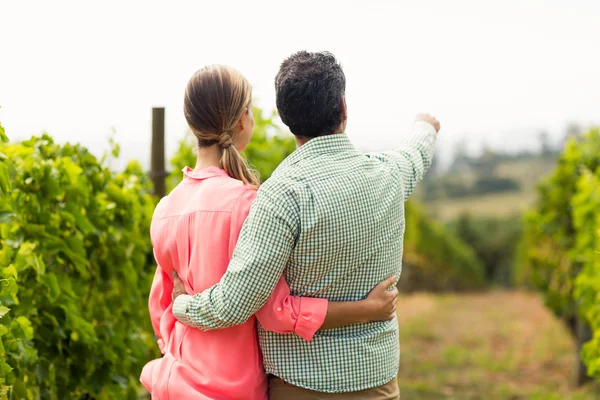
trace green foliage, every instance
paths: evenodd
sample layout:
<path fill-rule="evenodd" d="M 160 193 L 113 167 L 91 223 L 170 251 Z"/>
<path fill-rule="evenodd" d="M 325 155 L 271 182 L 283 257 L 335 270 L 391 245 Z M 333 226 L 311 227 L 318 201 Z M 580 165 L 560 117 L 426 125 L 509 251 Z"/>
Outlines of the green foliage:
<path fill-rule="evenodd" d="M 526 217 L 525 233 L 521 246 L 517 272 L 522 283 L 532 284 L 543 292 L 547 305 L 557 314 L 566 319 L 582 318 L 590 324 L 595 337 L 583 348 L 583 354 L 589 373 L 600 379 L 600 256 L 600 238 L 598 234 L 600 219 L 598 212 L 600 205 L 600 130 L 594 129 L 579 140 L 570 139 L 552 175 L 538 187 L 539 200 L 535 208 Z"/>
<path fill-rule="evenodd" d="M 5 131 L 2 125 L 0 123 L 0 143 L 4 143 L 8 142 L 8 138 L 5 133 Z"/>
<path fill-rule="evenodd" d="M 449 229 L 465 243 L 472 247 L 477 257 L 484 265 L 486 281 L 509 287 L 512 283 L 512 267 L 517 246 L 521 237 L 522 225 L 521 217 L 503 218 L 477 217 L 465 213 L 459 216 L 458 220 L 448 225 Z"/>
<path fill-rule="evenodd" d="M 505 178 L 492 176 L 492 177 L 479 178 L 475 183 L 473 187 L 474 194 L 501 193 L 511 191 L 520 191 L 520 186 L 519 182 L 513 179 L 509 178 Z"/>
<path fill-rule="evenodd" d="M 279 164 L 296 149 L 296 144 L 292 135 L 283 131 L 274 121 L 276 115 L 274 111 L 270 114 L 265 116 L 262 110 L 257 107 L 253 107 L 253 111 L 255 122 L 254 132 L 250 142 L 242 154 L 249 160 L 252 167 L 260 173 L 261 181 L 263 182 L 270 177 L 272 173 Z M 188 139 L 180 140 L 179 146 L 175 154 L 171 160 L 172 169 L 168 177 L 167 186 L 169 191 L 173 188 L 181 181 L 182 177 L 181 171 L 185 166 L 194 167 L 196 160 L 195 149 Z"/>
<path fill-rule="evenodd" d="M 132 161 L 122 173 L 112 173 L 84 148 L 78 145 L 57 145 L 48 134 L 17 144 L 0 144 L 0 295 L 0 399 L 76 399 L 87 395 L 99 399 L 136 399 L 139 387 L 138 376 L 145 361 L 154 357 L 149 349 L 155 348 L 147 308 L 147 295 L 154 269 L 149 236 L 149 227 L 155 201 L 149 194 L 149 180 L 138 163 Z"/>
<path fill-rule="evenodd" d="M 178 148 L 170 161 L 172 168 L 167 177 L 166 184 L 167 192 L 169 192 L 179 184 L 183 177 L 182 170 L 185 167 L 189 167 L 194 168 L 196 161 L 196 156 L 194 148 L 185 137 L 179 143 Z"/>
<path fill-rule="evenodd" d="M 424 179 L 422 188 L 419 189 L 420 196 L 426 201 L 432 201 L 440 199 L 453 199 L 496 193 L 517 192 L 521 190 L 520 182 L 516 179 L 491 175 L 487 175 L 481 176 L 483 171 L 475 170 L 478 174 L 473 174 L 472 183 L 465 179 L 465 175 L 454 173 L 450 173 L 433 175 Z"/>
<path fill-rule="evenodd" d="M 582 156 L 581 152 L 582 144 L 571 140 L 567 145 L 552 175 L 538 186 L 538 200 L 535 208 L 525 216 L 525 236 L 523 240 L 527 244 L 522 251 L 518 274 L 521 283 L 529 283 L 541 290 L 544 294 L 547 306 L 558 315 L 565 316 L 573 316 L 575 312 L 573 293 L 574 278 L 582 267 L 567 255 L 573 247 L 575 231 L 573 224 L 571 208 L 571 200 L 575 194 L 577 180 L 585 166 L 582 162 Z"/>
<path fill-rule="evenodd" d="M 289 155 L 296 150 L 296 143 L 292 135 L 285 132 L 273 121 L 276 115 L 274 111 L 265 117 L 260 109 L 254 107 L 255 127 L 253 137 L 243 154 L 247 157 L 251 165 L 260 173 L 261 181 L 266 181 L 278 165 Z"/>
<path fill-rule="evenodd" d="M 400 285 L 403 290 L 464 290 L 480 288 L 484 286 L 484 273 L 483 266 L 470 247 L 430 219 L 415 203 L 408 201 L 406 205 L 406 227 L 404 249 L 403 270 Z"/>
<path fill-rule="evenodd" d="M 590 374 L 600 380 L 600 256 L 599 252 L 600 246 L 600 215 L 598 211 L 600 204 L 600 167 L 593 173 L 586 169 L 577 182 L 577 194 L 572 198 L 573 224 L 576 230 L 575 243 L 570 256 L 583 266 L 575 280 L 574 287 L 574 296 L 577 303 L 578 311 L 589 324 L 593 333 L 593 339 L 583 347 L 583 358 Z"/>

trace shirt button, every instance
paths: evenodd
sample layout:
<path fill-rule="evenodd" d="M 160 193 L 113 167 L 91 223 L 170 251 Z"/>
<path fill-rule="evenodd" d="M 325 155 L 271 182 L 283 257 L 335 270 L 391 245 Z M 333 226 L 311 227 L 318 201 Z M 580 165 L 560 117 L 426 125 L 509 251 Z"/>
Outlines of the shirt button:
<path fill-rule="evenodd" d="M 281 311 L 282 310 L 280 306 L 279 308 L 278 306 L 277 311 Z"/>

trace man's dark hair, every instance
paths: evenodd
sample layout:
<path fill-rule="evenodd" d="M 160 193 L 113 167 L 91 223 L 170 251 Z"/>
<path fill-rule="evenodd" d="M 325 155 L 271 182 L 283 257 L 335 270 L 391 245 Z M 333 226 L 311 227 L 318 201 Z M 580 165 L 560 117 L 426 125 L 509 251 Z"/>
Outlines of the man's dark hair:
<path fill-rule="evenodd" d="M 294 135 L 305 137 L 314 137 L 332 134 L 341 125 L 343 116 L 342 101 L 345 91 L 345 76 L 341 66 L 332 53 L 326 52 L 314 52 L 300 51 L 293 54 L 283 61 L 275 80 L 276 102 L 280 117 Z"/>

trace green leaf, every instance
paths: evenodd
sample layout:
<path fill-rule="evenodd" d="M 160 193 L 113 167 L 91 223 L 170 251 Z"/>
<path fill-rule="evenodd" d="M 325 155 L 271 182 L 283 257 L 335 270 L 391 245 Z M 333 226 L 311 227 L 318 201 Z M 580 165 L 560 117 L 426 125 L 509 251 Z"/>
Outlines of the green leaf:
<path fill-rule="evenodd" d="M 34 266 L 38 275 L 40 275 L 45 274 L 46 268 L 46 266 L 41 256 L 42 255 L 35 255 L 34 258 Z"/>
<path fill-rule="evenodd" d="M 8 174 L 8 170 L 4 162 L 0 162 L 0 194 L 5 193 L 3 194 L 7 194 L 11 192 L 11 186 L 10 179 Z"/>
<path fill-rule="evenodd" d="M 0 377 L 4 378 L 5 377 L 12 371 L 13 371 L 13 368 L 9 365 L 2 359 L 0 357 Z"/>
<path fill-rule="evenodd" d="M 18 272 L 23 271 L 31 267 L 35 269 L 38 273 L 43 272 L 43 265 L 33 252 L 37 245 L 32 242 L 26 242 L 22 243 L 15 259 L 15 267 Z"/>
<path fill-rule="evenodd" d="M 120 205 L 127 205 L 128 203 L 128 199 L 120 187 L 111 182 L 106 187 L 106 193 L 108 194 L 109 198 L 115 202 Z"/>
<path fill-rule="evenodd" d="M 19 304 L 19 300 L 16 296 L 19 290 L 19 286 L 17 284 L 15 279 L 11 277 L 7 279 L 0 279 L 0 297 L 7 297 L 13 300 L 17 304 Z"/>
<path fill-rule="evenodd" d="M 34 331 L 30 321 L 29 319 L 23 316 L 16 317 L 16 321 L 22 330 L 26 339 L 29 340 L 33 339 L 33 335 Z"/>
<path fill-rule="evenodd" d="M 3 271 L 2 271 L 5 276 L 12 278 L 16 278 L 17 276 L 17 272 L 14 266 L 12 264 L 7 267 L 4 268 Z"/>
<path fill-rule="evenodd" d="M 5 130 L 1 123 L 0 124 L 0 142 L 7 143 L 9 140 L 5 132 Z"/>
<path fill-rule="evenodd" d="M 12 212 L 6 211 L 0 211 L 0 223 L 8 223 L 12 222 L 15 218 L 16 216 L 17 215 Z"/>
<path fill-rule="evenodd" d="M 50 273 L 39 276 L 39 281 L 44 284 L 45 287 L 48 288 L 49 293 L 48 296 L 49 303 L 53 303 L 57 300 L 61 293 L 61 290 L 56 275 L 53 273 Z"/>
<path fill-rule="evenodd" d="M 22 225 L 22 229 L 25 231 L 28 236 L 32 236 L 43 235 L 46 231 L 46 226 L 41 224 L 36 224 L 26 223 Z"/>
<path fill-rule="evenodd" d="M 79 176 L 81 175 L 83 171 L 81 167 L 80 167 L 68 158 L 63 158 L 61 161 L 61 169 L 65 172 L 68 177 L 71 184 L 75 185 L 78 181 Z"/>
<path fill-rule="evenodd" d="M 0 306 L 0 318 L 1 318 L 9 311 L 11 310 L 9 308 L 4 306 Z"/>
<path fill-rule="evenodd" d="M 34 243 L 30 242 L 24 242 L 20 247 L 18 253 L 18 255 L 23 256 L 29 256 L 33 254 L 33 250 L 38 246 Z"/>

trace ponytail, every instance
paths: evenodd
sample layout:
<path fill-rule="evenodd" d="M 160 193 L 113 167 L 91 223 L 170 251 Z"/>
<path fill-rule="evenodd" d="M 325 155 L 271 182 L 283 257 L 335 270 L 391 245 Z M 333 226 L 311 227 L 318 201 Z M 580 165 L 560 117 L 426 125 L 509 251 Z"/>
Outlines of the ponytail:
<path fill-rule="evenodd" d="M 241 180 L 244 184 L 251 185 L 258 187 L 260 183 L 259 178 L 259 174 L 254 170 L 250 168 L 247 161 L 234 146 L 230 146 L 222 148 L 222 155 L 220 161 L 221 166 L 227 173 L 231 177 L 235 179 Z"/>

